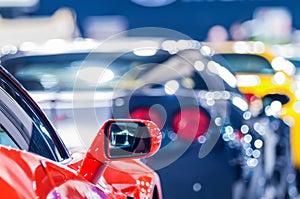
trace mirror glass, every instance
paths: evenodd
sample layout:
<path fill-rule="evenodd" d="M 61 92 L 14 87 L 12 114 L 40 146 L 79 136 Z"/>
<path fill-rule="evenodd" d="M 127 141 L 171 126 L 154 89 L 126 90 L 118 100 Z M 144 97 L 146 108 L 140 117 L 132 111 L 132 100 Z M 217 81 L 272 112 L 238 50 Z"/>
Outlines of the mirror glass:
<path fill-rule="evenodd" d="M 147 127 L 141 122 L 133 122 L 127 121 L 129 122 L 113 122 L 108 126 L 106 134 L 107 136 L 107 155 L 109 158 L 132 157 L 143 156 L 150 152 L 151 146 L 151 141 L 150 134 Z"/>

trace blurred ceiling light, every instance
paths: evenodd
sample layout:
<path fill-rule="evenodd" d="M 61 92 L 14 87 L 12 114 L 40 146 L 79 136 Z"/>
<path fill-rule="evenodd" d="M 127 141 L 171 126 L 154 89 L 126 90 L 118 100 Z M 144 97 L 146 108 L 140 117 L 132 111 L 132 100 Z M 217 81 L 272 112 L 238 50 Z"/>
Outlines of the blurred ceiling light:
<path fill-rule="evenodd" d="M 152 56 L 156 54 L 157 50 L 157 49 L 146 48 L 144 49 L 137 49 L 133 50 L 133 53 L 138 56 Z"/>
<path fill-rule="evenodd" d="M 131 42 L 132 44 L 133 49 L 139 48 L 144 49 L 144 48 L 159 49 L 160 45 L 160 42 L 152 40 L 144 40 L 136 42 Z"/>
<path fill-rule="evenodd" d="M 51 39 L 47 41 L 42 48 L 48 52 L 51 53 L 55 52 L 55 53 L 59 52 L 63 52 L 68 49 L 66 48 L 70 45 L 66 45 L 69 43 L 63 39 Z"/>
<path fill-rule="evenodd" d="M 285 57 L 292 57 L 288 55 L 291 53 L 287 53 L 285 52 L 290 50 L 286 50 L 290 48 L 286 46 L 286 47 L 281 46 L 283 45 L 274 44 L 276 45 L 271 46 L 272 53 L 276 56 L 280 56 L 281 55 Z"/>
<path fill-rule="evenodd" d="M 263 146 L 263 141 L 259 139 L 258 139 L 254 142 L 254 146 L 259 149 Z"/>
<path fill-rule="evenodd" d="M 22 51 L 30 51 L 36 48 L 37 46 L 37 44 L 33 42 L 24 42 L 20 45 L 19 49 Z"/>
<path fill-rule="evenodd" d="M 267 106 L 265 109 L 265 111 L 266 115 L 270 116 L 274 116 L 278 115 L 282 108 L 282 106 L 281 102 L 280 102 L 276 100 L 277 101 L 274 101 L 270 104 L 272 105 Z"/>
<path fill-rule="evenodd" d="M 193 40 L 186 40 L 182 39 L 177 41 L 173 40 L 167 40 L 162 42 L 161 47 L 163 50 L 167 51 L 171 54 L 175 54 L 180 51 L 184 50 L 193 49 L 199 49 L 201 45 L 199 41 Z"/>
<path fill-rule="evenodd" d="M 14 45 L 4 45 L 1 49 L 1 53 L 2 55 L 9 54 L 13 54 L 17 53 L 17 49 L 18 50 L 16 46 Z"/>
<path fill-rule="evenodd" d="M 189 40 L 181 40 L 177 41 L 177 46 L 178 50 L 183 50 L 192 48 L 191 47 L 191 42 L 190 44 Z"/>
<path fill-rule="evenodd" d="M 208 56 L 213 54 L 213 52 L 212 48 L 211 48 L 208 46 L 205 45 L 201 47 L 200 50 L 200 51 L 203 55 Z"/>
<path fill-rule="evenodd" d="M 202 61 L 198 60 L 196 62 L 195 60 L 194 67 L 197 71 L 203 71 L 205 67 L 204 63 Z"/>
<path fill-rule="evenodd" d="M 266 131 L 266 129 L 264 125 L 263 125 L 259 122 L 255 122 L 253 126 L 255 131 L 256 131 L 261 135 L 265 135 Z M 270 108 L 268 107 L 270 106 L 266 107 L 266 108 Z"/>
<path fill-rule="evenodd" d="M 199 41 L 195 40 L 190 40 L 191 49 L 199 49 L 201 45 Z"/>
<path fill-rule="evenodd" d="M 63 39 L 49 39 L 51 40 L 47 40 L 44 44 L 40 45 L 35 44 L 37 43 L 29 42 L 25 42 L 20 46 L 20 50 L 25 51 L 30 51 L 33 53 L 40 53 L 45 54 L 49 53 L 50 54 L 55 53 L 60 53 L 73 49 L 73 46 L 67 41 Z"/>
<path fill-rule="evenodd" d="M 243 142 L 250 143 L 252 140 L 252 136 L 250 134 L 246 134 L 248 135 L 245 135 L 243 139 L 245 141 Z"/>
<path fill-rule="evenodd" d="M 293 107 L 295 111 L 295 112 L 300 113 L 300 102 L 296 102 Z"/>
<path fill-rule="evenodd" d="M 232 87 L 236 87 L 237 85 L 237 80 L 235 76 L 226 68 L 222 66 L 218 63 L 214 61 L 209 61 L 207 65 L 209 71 L 218 75 L 230 86 Z"/>
<path fill-rule="evenodd" d="M 279 85 L 281 85 L 285 83 L 286 81 L 286 77 L 284 73 L 282 72 L 277 72 L 273 77 L 273 83 Z"/>
<path fill-rule="evenodd" d="M 252 116 L 251 112 L 249 111 L 247 111 L 243 113 L 243 117 L 245 120 L 249 120 Z"/>
<path fill-rule="evenodd" d="M 97 48 L 100 44 L 100 43 L 92 39 L 86 39 L 78 38 L 74 40 L 72 44 L 72 48 L 75 50 L 91 50 Z"/>
<path fill-rule="evenodd" d="M 247 50 L 248 46 L 246 42 L 240 41 L 239 42 L 235 42 L 233 46 L 233 51 L 237 53 L 247 53 Z"/>
<path fill-rule="evenodd" d="M 282 57 L 277 57 L 273 59 L 271 64 L 274 70 L 279 71 L 284 69 L 285 59 Z"/>
<path fill-rule="evenodd" d="M 207 64 L 207 69 L 211 72 L 215 74 L 218 74 L 217 66 L 219 65 L 217 62 L 213 61 L 209 61 Z"/>
<path fill-rule="evenodd" d="M 181 39 L 183 40 L 179 40 L 176 42 L 176 46 L 177 50 L 178 50 L 181 51 L 179 50 L 194 49 L 199 49 L 200 45 L 201 46 L 199 41 L 193 40 L 187 40 Z"/>
<path fill-rule="evenodd" d="M 218 100 L 221 99 L 222 99 L 222 93 L 218 91 L 214 91 L 213 93 L 214 95 L 214 99 Z"/>
<path fill-rule="evenodd" d="M 245 124 L 241 126 L 241 131 L 243 134 L 247 134 L 249 131 L 249 126 Z"/>
<path fill-rule="evenodd" d="M 229 85 L 232 87 L 236 87 L 237 85 L 237 80 L 235 76 L 226 68 L 222 66 L 220 66 L 216 69 L 218 69 L 219 76 Z"/>
<path fill-rule="evenodd" d="M 256 86 L 260 85 L 260 78 L 256 75 L 238 75 L 236 76 L 237 80 L 237 85 L 243 87 Z"/>
<path fill-rule="evenodd" d="M 255 158 L 251 158 L 247 160 L 247 165 L 250 167 L 256 167 L 258 164 L 259 163 L 257 159 Z"/>
<path fill-rule="evenodd" d="M 239 97 L 233 97 L 232 101 L 233 105 L 234 105 L 240 109 L 240 110 L 244 111 L 248 110 L 248 103 L 243 99 Z"/>
<path fill-rule="evenodd" d="M 111 70 L 104 68 L 95 66 L 93 67 L 88 66 L 90 67 L 83 67 L 79 70 L 77 74 L 77 78 L 86 82 L 91 85 L 97 85 L 100 83 L 108 82 L 114 78 L 114 74 Z"/>
<path fill-rule="evenodd" d="M 181 82 L 181 83 L 183 86 L 184 87 L 188 89 L 193 89 L 195 87 L 195 83 L 193 79 L 188 77 L 186 77 L 182 79 Z"/>
<path fill-rule="evenodd" d="M 291 127 L 292 126 L 294 125 L 295 121 L 295 119 L 291 116 L 285 116 L 284 115 L 283 120 L 287 125 Z M 296 109 L 295 111 L 297 112 Z"/>
<path fill-rule="evenodd" d="M 295 73 L 295 69 L 296 70 L 294 65 L 289 61 L 282 57 L 277 57 L 273 59 L 271 64 L 274 70 L 279 71 L 283 71 L 287 73 L 289 75 L 293 75 Z"/>
<path fill-rule="evenodd" d="M 265 44 L 264 46 L 263 42 L 257 41 L 255 42 L 250 42 L 251 45 L 252 43 L 253 51 L 254 53 L 258 53 L 259 54 L 264 52 L 265 50 Z"/>
<path fill-rule="evenodd" d="M 297 79 L 297 75 L 294 79 L 294 83 L 293 81 L 292 86 L 294 90 L 299 89 L 300 89 L 300 80 L 298 77 Z"/>
<path fill-rule="evenodd" d="M 177 47 L 177 42 L 174 40 L 167 40 L 163 42 L 162 45 L 162 49 L 167 51 L 171 54 L 174 54 L 178 52 Z"/>
<path fill-rule="evenodd" d="M 289 75 L 294 75 L 296 71 L 295 65 L 291 62 L 288 60 L 286 60 L 286 62 L 284 72 L 285 72 Z"/>
<path fill-rule="evenodd" d="M 276 100 L 277 101 L 272 102 L 271 104 L 271 108 L 275 111 L 280 111 L 282 107 L 282 106 L 281 102 Z"/>
<path fill-rule="evenodd" d="M 254 53 L 259 54 L 264 52 L 265 50 L 265 44 L 264 46 L 263 42 L 257 41 L 253 42 L 239 41 L 233 45 L 233 48 L 234 52 L 239 53 Z"/>
<path fill-rule="evenodd" d="M 300 89 L 296 89 L 295 94 L 296 99 L 299 100 L 300 100 Z"/>
<path fill-rule="evenodd" d="M 0 3 L 0 7 L 32 7 L 38 4 L 39 2 L 39 0 L 1 0 Z"/>
<path fill-rule="evenodd" d="M 164 86 L 164 89 L 167 94 L 172 95 L 176 93 L 179 88 L 179 83 L 175 80 L 171 80 L 167 82 L 166 82 Z"/>
<path fill-rule="evenodd" d="M 281 102 L 279 101 L 273 101 L 270 106 L 270 107 L 273 111 L 277 113 L 278 112 L 281 110 L 282 106 Z"/>
<path fill-rule="evenodd" d="M 282 56 L 286 58 L 290 58 L 297 57 L 298 53 L 300 49 L 300 47 L 297 45 L 289 44 L 285 44 L 287 45 L 276 45 L 270 46 L 273 48 L 271 49 L 273 54 L 277 56 Z"/>

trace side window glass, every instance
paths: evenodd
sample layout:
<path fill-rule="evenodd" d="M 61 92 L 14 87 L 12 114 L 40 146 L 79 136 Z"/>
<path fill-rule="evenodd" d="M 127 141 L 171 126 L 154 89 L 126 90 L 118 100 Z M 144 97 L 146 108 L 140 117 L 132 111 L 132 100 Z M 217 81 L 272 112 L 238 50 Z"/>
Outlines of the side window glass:
<path fill-rule="evenodd" d="M 10 137 L 10 134 L 6 132 L 2 126 L 0 126 L 0 144 L 11 147 L 16 149 L 20 149 L 19 147 L 16 143 L 12 137 Z"/>
<path fill-rule="evenodd" d="M 14 100 L 10 97 L 6 91 L 1 88 L 0 89 L 0 124 L 3 130 L 5 129 L 7 136 L 15 140 L 16 145 L 17 145 L 22 149 L 29 150 L 29 145 L 32 129 L 32 124 L 31 120 L 24 110 L 19 106 L 16 104 Z"/>
<path fill-rule="evenodd" d="M 58 152 L 54 143 L 49 134 L 45 133 L 47 131 L 44 127 L 39 121 L 35 115 L 27 105 L 25 101 L 6 84 L 3 80 L 0 89 L 0 125 L 1 129 L 0 140 L 0 144 L 29 151 L 45 157 L 56 161 L 59 160 Z"/>

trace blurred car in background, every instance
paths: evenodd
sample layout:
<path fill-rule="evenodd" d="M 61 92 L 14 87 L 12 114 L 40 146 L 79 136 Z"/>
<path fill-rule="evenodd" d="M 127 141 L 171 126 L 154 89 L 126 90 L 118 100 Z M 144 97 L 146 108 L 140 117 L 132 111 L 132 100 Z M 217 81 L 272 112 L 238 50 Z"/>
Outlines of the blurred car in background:
<path fill-rule="evenodd" d="M 299 122 L 299 112 L 297 109 L 298 100 L 292 88 L 294 80 L 295 67 L 289 61 L 278 55 L 276 57 L 271 48 L 261 42 L 254 42 L 239 41 L 235 42 L 205 43 L 214 49 L 213 53 L 218 56 L 214 60 L 235 72 L 238 80 L 238 88 L 248 97 L 250 104 L 252 100 L 257 100 L 256 96 L 262 98 L 266 96 L 273 98 L 274 103 L 269 106 L 267 114 L 282 118 L 291 128 L 291 136 L 292 158 L 298 170 L 300 169 L 300 136 L 297 129 L 300 129 Z"/>
<path fill-rule="evenodd" d="M 282 198 L 295 196 L 296 191 L 295 184 L 295 172 L 291 158 L 289 128 L 281 119 L 270 117 L 262 112 L 255 118 L 247 118 L 247 114 L 251 115 L 244 97 L 236 87 L 237 81 L 232 73 L 221 65 L 213 61 L 215 57 L 206 57 L 196 49 L 189 51 L 180 51 L 166 55 L 167 59 L 157 60 L 156 64 L 149 64 L 141 63 L 142 67 L 133 68 L 125 74 L 124 81 L 119 82 L 119 86 L 132 81 L 139 82 L 131 90 L 130 95 L 114 99 L 113 113 L 116 118 L 130 117 L 128 118 L 153 119 L 163 130 L 163 146 L 161 151 L 146 161 L 151 166 L 155 168 L 178 154 L 178 148 L 182 147 L 182 142 L 192 141 L 190 148 L 179 158 L 166 167 L 158 171 L 163 181 L 165 196 L 173 198 L 181 198 L 186 194 L 190 198 L 199 198 L 204 197 L 221 198 L 255 198 L 259 197 L 274 198 Z M 261 142 L 258 135 L 262 135 L 264 142 L 264 170 L 259 174 L 254 170 L 247 188 L 243 190 L 236 188 L 237 179 L 243 179 L 235 172 L 237 178 L 233 178 L 232 172 L 226 177 L 225 173 L 235 167 L 235 171 L 245 172 L 246 167 L 256 167 L 252 165 L 258 152 L 255 143 L 252 150 L 243 145 L 244 153 L 237 148 L 238 153 L 243 153 L 247 157 L 237 157 L 237 159 L 247 159 L 243 169 L 238 166 L 229 164 L 235 161 L 227 155 L 233 152 L 225 146 L 234 148 L 232 142 L 247 142 L 249 136 L 256 144 Z M 211 132 L 222 132 L 222 137 L 210 152 L 206 158 L 201 158 L 201 147 L 207 147 L 206 142 L 210 143 L 212 138 Z M 253 188 L 259 180 L 266 179 L 265 189 L 259 190 L 261 195 L 249 194 L 255 192 Z M 262 110 L 272 102 L 272 96 L 265 96 Z M 212 122 L 216 123 L 220 118 L 223 122 L 221 131 L 213 127 Z M 179 182 L 186 182 L 181 187 L 181 191 L 172 192 Z M 221 187 L 218 194 L 212 192 L 211 187 Z M 150 59 L 164 56 L 157 52 Z M 206 51 L 206 45 L 200 47 L 200 51 Z M 181 175 L 173 175 L 179 170 Z M 209 165 L 207 169 L 200 165 Z M 238 195 L 247 192 L 246 196 Z M 221 167 L 214 167 L 219 163 Z M 170 52 L 175 52 L 169 48 Z M 229 158 L 224 161 L 224 157 Z M 291 180 L 286 179 L 291 176 Z"/>
<path fill-rule="evenodd" d="M 160 148 L 161 135 L 159 130 L 153 122 L 136 120 L 109 120 L 101 127 L 88 152 L 80 151 L 70 154 L 53 127 L 42 111 L 16 80 L 1 67 L 0 72 L 0 93 L 1 97 L 0 110 L 1 117 L 0 122 L 0 147 L 1 169 L 0 178 L 1 196 L 7 198 L 65 198 L 69 197 L 84 198 L 118 198 L 122 199 L 129 198 L 161 198 L 159 183 L 159 179 L 153 171 L 142 163 L 132 159 L 146 157 L 156 152 Z M 118 189 L 114 187 L 118 182 L 122 189 Z M 125 144 L 124 136 L 128 138 Z"/>
<path fill-rule="evenodd" d="M 230 71 L 207 56 L 207 47 L 196 41 L 181 41 L 177 44 L 187 43 L 188 48 L 173 48 L 176 41 L 161 41 L 143 38 L 135 39 L 127 38 L 123 40 L 98 43 L 88 40 L 77 43 L 60 45 L 59 52 L 43 47 L 29 51 L 22 51 L 2 57 L 2 63 L 24 86 L 41 106 L 57 127 L 68 147 L 73 149 L 82 144 L 88 145 L 93 134 L 101 121 L 110 118 L 132 118 L 151 119 L 162 129 L 163 139 L 162 147 L 157 156 L 143 160 L 160 174 L 163 185 L 163 193 L 166 198 L 258 198 L 262 197 L 281 198 L 294 194 L 293 177 L 293 172 L 290 159 L 289 140 L 289 128 L 279 119 L 261 114 L 254 118 L 251 117 L 246 100 L 236 87 L 237 80 Z"/>
<path fill-rule="evenodd" d="M 112 76 L 120 77 L 128 68 L 120 70 L 117 68 L 118 73 L 112 74 L 107 70 L 97 69 L 101 66 L 108 65 L 111 60 L 132 47 L 138 47 L 143 39 L 139 39 L 127 40 L 126 42 L 118 41 L 109 42 L 109 44 L 102 44 L 100 49 L 96 48 L 101 44 L 95 40 L 87 39 L 80 39 L 73 42 L 66 40 L 57 40 L 53 44 L 51 40 L 41 45 L 36 45 L 36 48 L 28 51 L 19 51 L 15 55 L 15 51 L 11 49 L 6 56 L 3 56 L 1 62 L 16 76 L 18 80 L 30 93 L 33 98 L 42 108 L 60 133 L 62 138 L 69 149 L 89 146 L 92 142 L 95 135 L 95 130 L 100 128 L 100 124 L 111 118 L 111 100 L 113 97 L 113 86 L 105 84 L 106 79 L 100 80 L 104 85 L 103 89 L 98 89 L 95 94 L 94 90 L 102 71 L 107 72 L 106 75 L 109 81 Z M 111 52 L 111 56 L 107 58 L 106 54 L 98 53 L 92 54 L 94 49 L 101 51 Z M 156 45 L 157 41 L 152 40 L 149 45 Z M 79 115 L 81 121 L 77 121 L 75 115 Z M 85 136 L 81 137 L 79 132 L 85 132 Z M 89 114 L 95 114 L 96 118 L 91 118 Z M 72 134 L 72 139 L 68 138 Z"/>
<path fill-rule="evenodd" d="M 296 113 L 300 114 L 300 87 L 300 75 L 299 77 L 300 71 L 300 57 L 299 52 L 300 48 L 299 44 L 295 43 L 290 43 L 292 44 L 278 45 L 273 45 L 272 48 L 272 52 L 277 56 L 282 57 L 286 59 L 291 63 L 292 63 L 295 68 L 295 73 L 293 76 L 293 83 L 291 84 L 291 88 L 294 93 L 295 97 L 297 101 L 295 103 L 293 107 Z M 297 171 L 298 177 L 298 186 L 300 183 L 300 175 L 299 162 L 299 158 L 297 158 L 298 160 L 297 166 L 298 168 L 298 173 Z M 297 122 L 297 119 L 294 121 Z"/>

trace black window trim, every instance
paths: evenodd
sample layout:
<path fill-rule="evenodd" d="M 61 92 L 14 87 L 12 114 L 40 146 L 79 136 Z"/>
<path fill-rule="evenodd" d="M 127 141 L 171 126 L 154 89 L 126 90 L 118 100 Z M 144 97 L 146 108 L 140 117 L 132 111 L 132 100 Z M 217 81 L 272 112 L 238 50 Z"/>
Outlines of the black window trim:
<path fill-rule="evenodd" d="M 64 162 L 69 159 L 71 158 L 68 150 L 64 144 L 54 128 L 51 123 L 47 118 L 44 113 L 37 104 L 30 96 L 20 83 L 5 69 L 1 66 L 0 67 L 0 80 L 1 80 L 5 83 L 21 97 L 25 102 L 31 110 L 38 118 L 45 127 L 49 133 L 59 153 L 61 158 L 57 158 L 56 161 L 59 162 Z"/>

